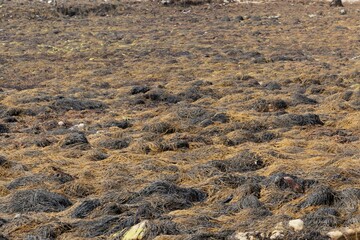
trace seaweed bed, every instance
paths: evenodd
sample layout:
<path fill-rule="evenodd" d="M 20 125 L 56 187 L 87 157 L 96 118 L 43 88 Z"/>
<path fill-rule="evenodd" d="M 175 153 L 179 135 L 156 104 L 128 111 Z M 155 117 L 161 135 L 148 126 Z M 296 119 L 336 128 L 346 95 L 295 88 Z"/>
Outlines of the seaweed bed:
<path fill-rule="evenodd" d="M 230 3 L 191 1 L 136 2 L 48 4 L 37 2 L 0 1 L 0 239 L 131 239 L 124 233 L 136 225 L 147 228 L 135 239 L 248 239 L 303 239 L 329 239 L 329 231 L 360 228 L 360 7 L 359 3 L 345 4 L 345 11 L 330 7 L 326 1 L 295 1 L 260 3 Z M 298 231 L 287 222 L 300 218 L 305 225 Z"/>

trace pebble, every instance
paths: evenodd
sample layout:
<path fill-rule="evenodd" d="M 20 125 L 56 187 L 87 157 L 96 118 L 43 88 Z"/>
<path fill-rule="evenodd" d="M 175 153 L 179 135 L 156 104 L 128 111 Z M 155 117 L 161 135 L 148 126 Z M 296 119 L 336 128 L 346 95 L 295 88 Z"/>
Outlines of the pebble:
<path fill-rule="evenodd" d="M 65 123 L 63 121 L 59 121 L 58 124 L 60 126 L 64 126 Z"/>
<path fill-rule="evenodd" d="M 303 230 L 304 226 L 304 222 L 300 219 L 296 219 L 294 220 L 290 220 L 289 222 L 289 226 L 293 228 L 295 231 L 299 231 Z"/>
<path fill-rule="evenodd" d="M 338 230 L 333 230 L 335 231 L 331 231 L 327 233 L 327 236 L 331 238 L 332 240 L 336 240 L 342 237 L 343 235 L 343 233 L 342 232 Z"/>
<path fill-rule="evenodd" d="M 343 15 L 347 14 L 347 11 L 345 9 L 341 9 L 340 12 L 341 15 Z"/>
<path fill-rule="evenodd" d="M 81 124 L 74 125 L 74 126 L 69 129 L 71 130 L 78 130 L 83 131 L 85 128 L 85 124 L 83 123 L 79 123 Z"/>

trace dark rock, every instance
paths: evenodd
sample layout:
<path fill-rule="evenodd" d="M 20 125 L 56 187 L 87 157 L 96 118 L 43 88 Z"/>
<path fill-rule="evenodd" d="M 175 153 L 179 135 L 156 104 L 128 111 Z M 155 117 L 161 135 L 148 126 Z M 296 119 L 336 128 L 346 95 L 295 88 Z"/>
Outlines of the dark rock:
<path fill-rule="evenodd" d="M 89 147 L 89 143 L 84 133 L 79 132 L 75 132 L 67 135 L 62 142 L 61 141 L 60 147 L 65 148 L 69 148 L 81 146 L 82 147 Z"/>
<path fill-rule="evenodd" d="M 299 205 L 301 208 L 305 208 L 311 206 L 315 206 L 326 205 L 330 206 L 334 204 L 336 194 L 331 188 L 323 186 L 318 186 L 320 187 L 315 188 L 312 192 L 307 198 L 306 200 Z"/>
<path fill-rule="evenodd" d="M 59 212 L 64 210 L 73 204 L 65 197 L 59 194 L 40 189 L 36 189 L 32 190 L 27 190 L 15 192 L 12 196 L 9 204 L 5 212 L 16 213 L 39 212 Z"/>
<path fill-rule="evenodd" d="M 99 146 L 109 149 L 114 150 L 119 150 L 125 148 L 127 148 L 130 144 L 130 140 L 128 139 L 120 139 L 108 138 L 110 139 L 106 139 L 99 141 Z"/>
<path fill-rule="evenodd" d="M 57 111 L 67 111 L 71 110 L 80 111 L 90 109 L 88 110 L 97 109 L 105 109 L 106 105 L 103 103 L 99 101 L 89 100 L 82 100 L 71 98 L 62 98 L 57 100 L 50 105 L 50 109 L 51 108 Z"/>
<path fill-rule="evenodd" d="M 93 200 L 86 200 L 81 203 L 73 212 L 71 215 L 71 217 L 76 218 L 84 218 L 90 214 L 94 209 L 100 206 L 100 200 L 96 199 L 91 199 Z"/>
<path fill-rule="evenodd" d="M 150 89 L 149 87 L 145 86 L 135 86 L 131 89 L 130 93 L 133 95 L 141 93 L 145 93 L 149 91 Z"/>

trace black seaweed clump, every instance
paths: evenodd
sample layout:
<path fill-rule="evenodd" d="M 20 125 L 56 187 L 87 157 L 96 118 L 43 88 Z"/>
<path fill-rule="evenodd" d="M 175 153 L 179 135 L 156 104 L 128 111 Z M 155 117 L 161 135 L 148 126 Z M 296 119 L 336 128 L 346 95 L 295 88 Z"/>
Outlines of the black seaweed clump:
<path fill-rule="evenodd" d="M 35 189 L 33 190 L 29 190 L 19 191 L 14 194 L 11 198 L 9 204 L 5 210 L 6 212 L 15 213 L 40 212 L 59 212 L 64 210 L 72 205 L 72 203 L 65 196 L 45 190 L 39 189 Z"/>
<path fill-rule="evenodd" d="M 86 200 L 83 202 L 75 209 L 71 215 L 74 218 L 84 218 L 90 214 L 94 209 L 100 206 L 100 200 L 96 199 L 91 199 L 93 200 Z"/>

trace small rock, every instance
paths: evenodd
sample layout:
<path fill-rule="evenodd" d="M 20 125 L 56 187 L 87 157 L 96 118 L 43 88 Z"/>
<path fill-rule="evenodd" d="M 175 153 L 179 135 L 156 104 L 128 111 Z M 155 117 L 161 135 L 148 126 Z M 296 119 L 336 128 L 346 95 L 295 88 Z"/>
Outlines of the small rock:
<path fill-rule="evenodd" d="M 136 239 L 139 240 L 144 239 L 144 238 L 146 234 L 149 229 L 149 221 L 147 220 L 145 220 L 136 225 L 133 226 L 127 231 L 126 232 L 121 239 L 122 240 L 132 240 Z"/>
<path fill-rule="evenodd" d="M 341 15 L 346 15 L 347 13 L 348 12 L 344 9 L 341 9 L 340 12 Z"/>
<path fill-rule="evenodd" d="M 335 231 L 331 231 L 327 233 L 327 236 L 331 238 L 332 240 L 336 240 L 342 237 L 343 237 L 343 233 L 342 232 L 338 230 L 333 230 Z"/>
<path fill-rule="evenodd" d="M 74 125 L 74 126 L 70 128 L 70 130 L 77 131 L 83 131 L 85 128 L 85 124 L 83 123 L 79 123 L 81 124 Z"/>
<path fill-rule="evenodd" d="M 64 126 L 65 123 L 63 121 L 59 121 L 58 124 L 60 126 Z"/>
<path fill-rule="evenodd" d="M 304 226 L 304 222 L 300 219 L 296 219 L 294 220 L 290 220 L 289 222 L 289 226 L 293 228 L 295 231 L 299 231 L 303 230 Z"/>
<path fill-rule="evenodd" d="M 173 1 L 171 0 L 161 0 L 161 4 L 165 5 L 169 5 L 173 3 Z"/>

